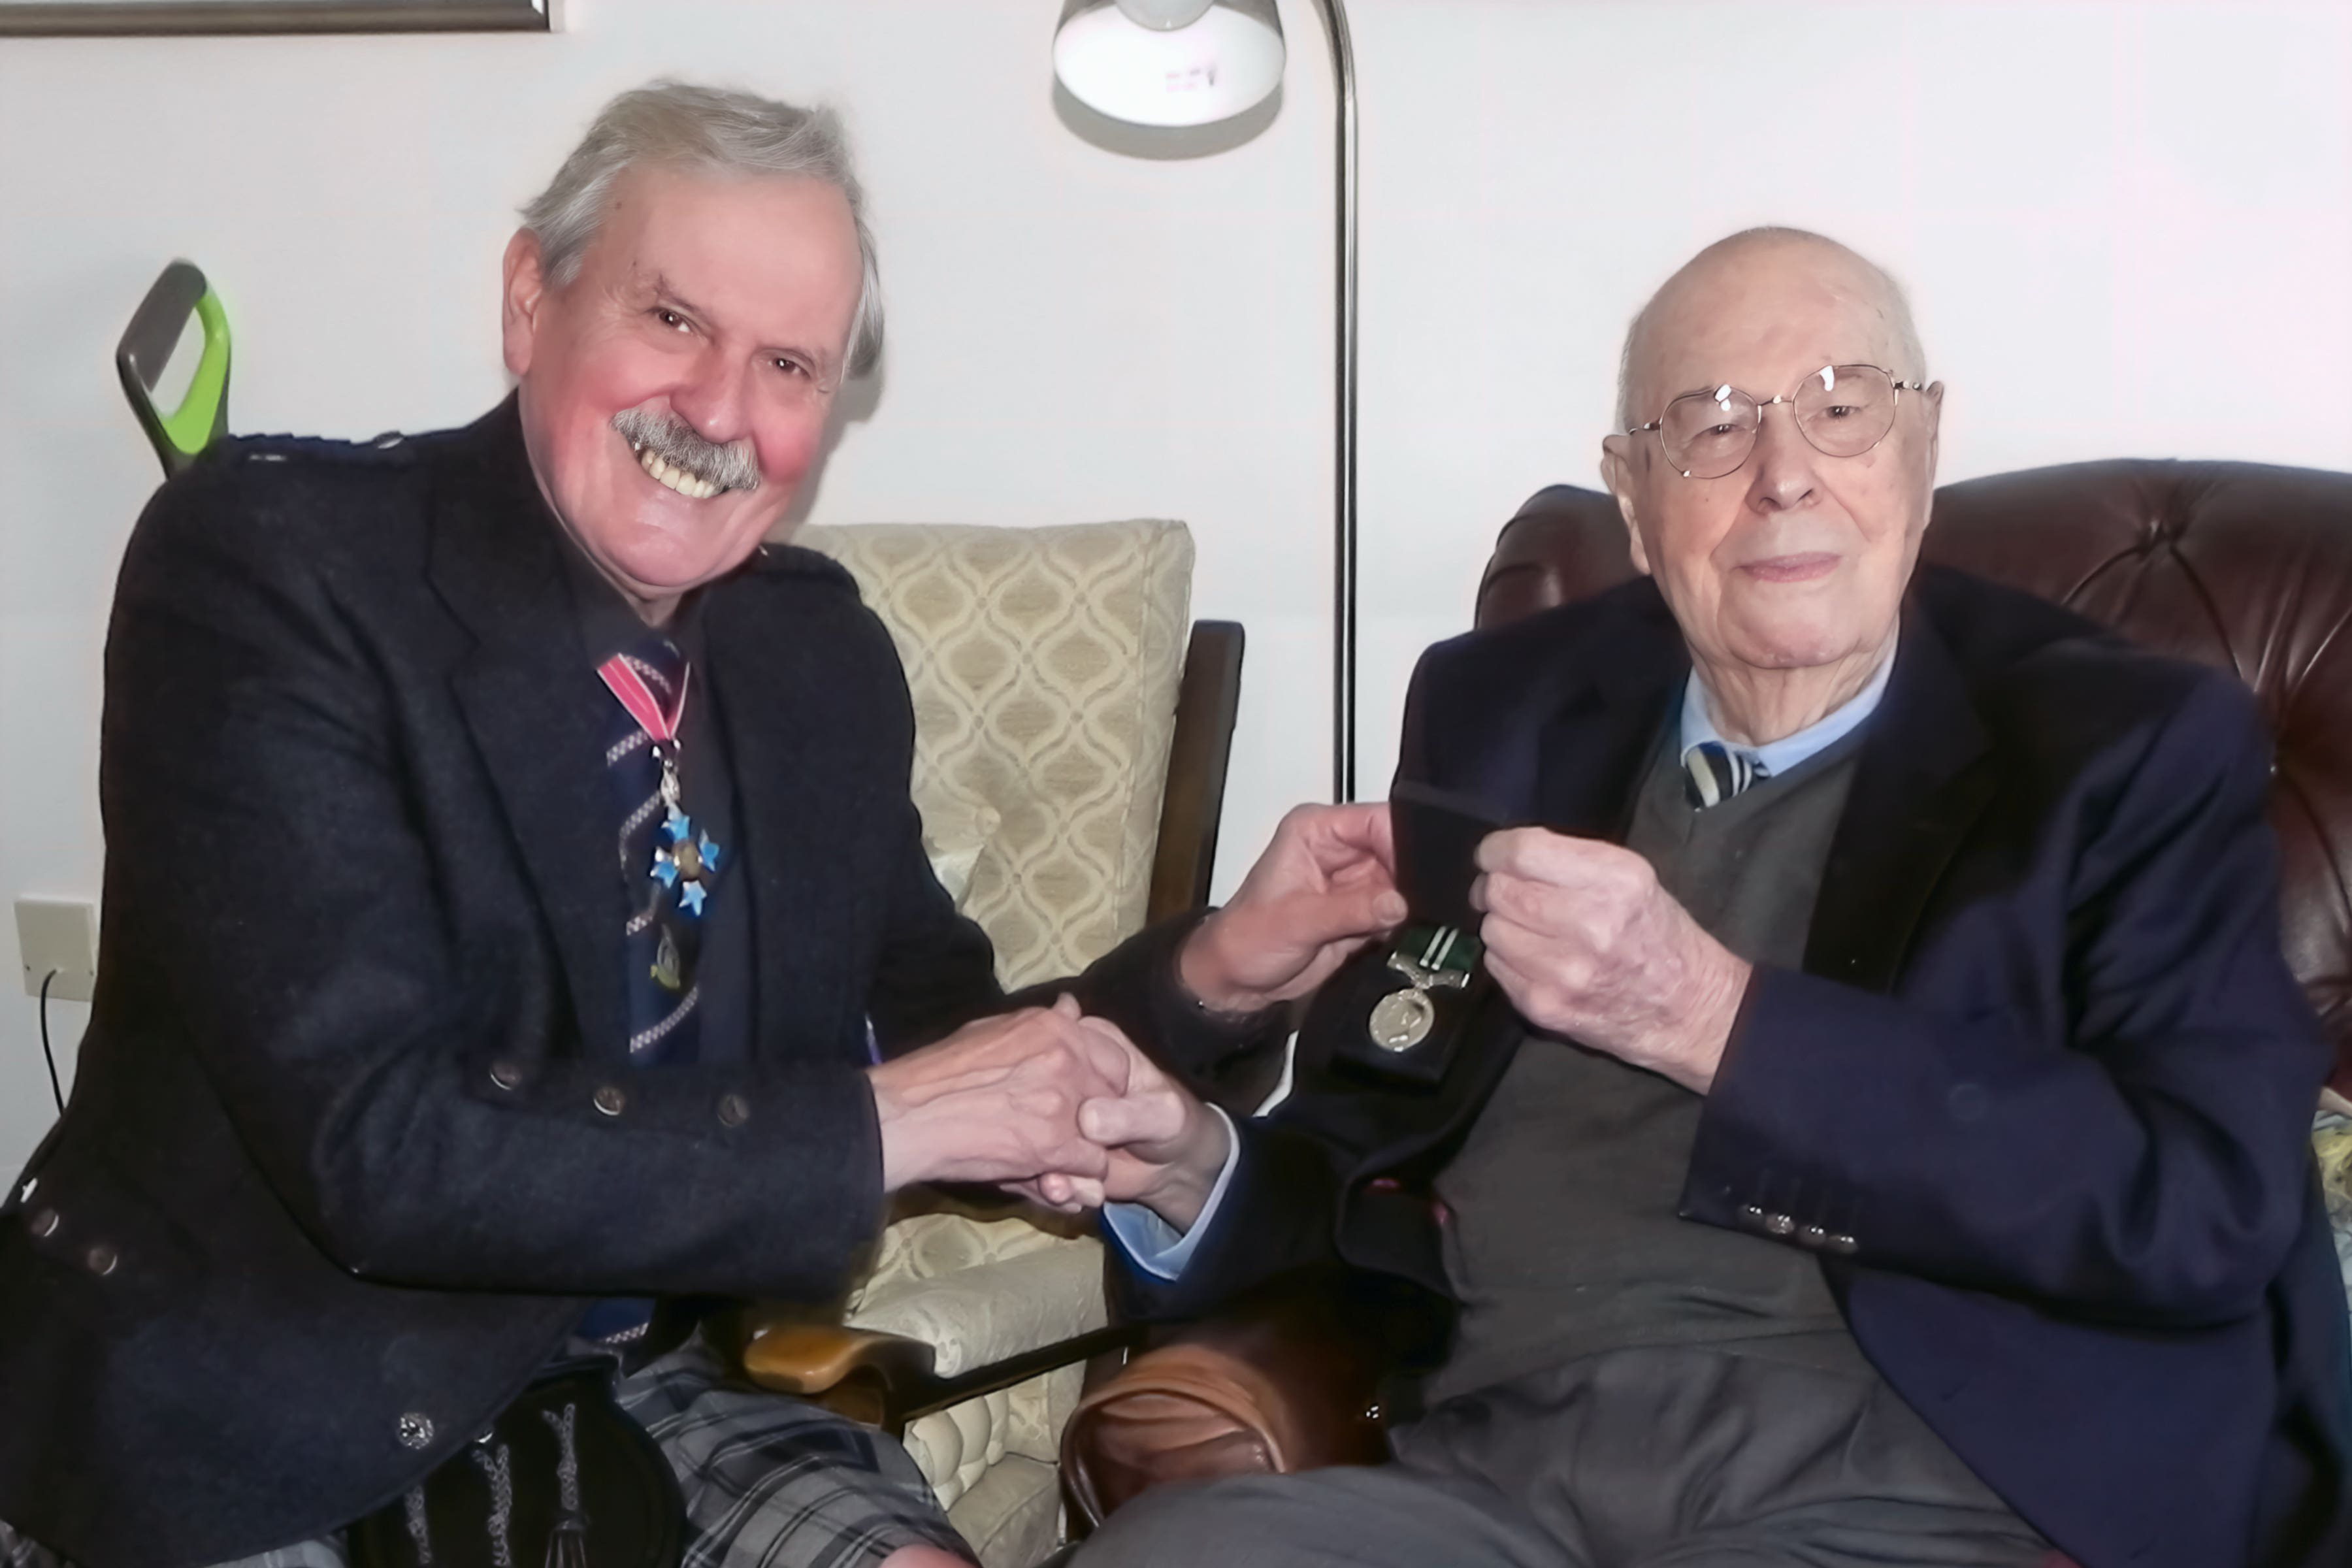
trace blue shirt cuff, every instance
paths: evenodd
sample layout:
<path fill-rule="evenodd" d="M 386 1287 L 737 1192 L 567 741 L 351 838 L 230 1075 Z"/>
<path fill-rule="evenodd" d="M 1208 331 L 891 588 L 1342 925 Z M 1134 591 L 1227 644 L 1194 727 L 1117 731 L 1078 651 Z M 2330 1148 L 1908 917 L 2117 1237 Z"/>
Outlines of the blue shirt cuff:
<path fill-rule="evenodd" d="M 1101 1210 L 1103 1226 L 1137 1268 L 1163 1280 L 1174 1280 L 1180 1275 L 1218 1213 L 1238 1162 L 1241 1142 L 1231 1117 L 1220 1107 L 1208 1107 L 1226 1126 L 1229 1146 L 1223 1165 L 1194 1224 L 1182 1234 L 1146 1205 L 1132 1204 L 1108 1204 Z"/>

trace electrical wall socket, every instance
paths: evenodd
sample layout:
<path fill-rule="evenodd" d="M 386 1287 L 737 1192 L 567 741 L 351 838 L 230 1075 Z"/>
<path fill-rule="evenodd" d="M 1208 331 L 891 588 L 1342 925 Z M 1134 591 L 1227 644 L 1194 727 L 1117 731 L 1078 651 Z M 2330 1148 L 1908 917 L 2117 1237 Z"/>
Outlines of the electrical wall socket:
<path fill-rule="evenodd" d="M 90 901 L 26 897 L 16 900 L 15 910 L 26 993 L 40 995 L 44 981 L 55 972 L 47 994 L 52 1000 L 90 1001 L 94 994 L 98 944 L 97 906 Z"/>

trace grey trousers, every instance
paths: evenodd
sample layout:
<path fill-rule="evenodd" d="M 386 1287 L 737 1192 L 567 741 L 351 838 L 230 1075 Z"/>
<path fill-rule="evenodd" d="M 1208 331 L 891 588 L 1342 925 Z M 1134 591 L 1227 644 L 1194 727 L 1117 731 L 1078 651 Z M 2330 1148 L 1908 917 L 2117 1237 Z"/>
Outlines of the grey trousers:
<path fill-rule="evenodd" d="M 1448 1401 L 1393 1438 L 1395 1463 L 1159 1489 L 1134 1500 L 1109 1520 L 1079 1554 L 1081 1568 L 1252 1568 L 1313 1564 L 1452 1568 L 2039 1568 L 2051 1552 L 1880 1380 L 1696 1347 L 1610 1352 Z"/>

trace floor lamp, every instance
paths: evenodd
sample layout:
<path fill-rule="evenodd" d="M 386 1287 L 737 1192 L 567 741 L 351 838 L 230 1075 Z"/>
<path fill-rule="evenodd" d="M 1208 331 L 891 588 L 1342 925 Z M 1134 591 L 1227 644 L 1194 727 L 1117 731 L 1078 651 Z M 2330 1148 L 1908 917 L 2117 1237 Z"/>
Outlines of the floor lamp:
<path fill-rule="evenodd" d="M 1172 129 L 1212 125 L 1243 115 L 1266 100 L 1280 86 L 1286 47 L 1274 0 L 1067 0 L 1053 42 L 1055 77 L 1071 96 L 1094 111 L 1130 125 Z M 1333 721 L 1332 794 L 1335 800 L 1350 801 L 1356 795 L 1357 622 L 1358 554 L 1357 495 L 1358 317 L 1357 126 L 1352 45 L 1343 0 L 1314 0 L 1328 40 L 1336 110 L 1336 296 Z"/>

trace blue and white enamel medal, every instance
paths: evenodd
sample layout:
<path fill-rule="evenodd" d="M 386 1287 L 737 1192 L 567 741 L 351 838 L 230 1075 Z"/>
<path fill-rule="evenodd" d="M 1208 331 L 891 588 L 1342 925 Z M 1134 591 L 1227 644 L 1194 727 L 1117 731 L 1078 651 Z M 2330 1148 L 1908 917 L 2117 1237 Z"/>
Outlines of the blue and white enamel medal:
<path fill-rule="evenodd" d="M 660 770 L 658 790 L 667 816 L 663 829 L 668 841 L 655 847 L 647 875 L 676 895 L 677 905 L 688 915 L 699 917 L 718 875 L 723 853 L 721 847 L 696 826 L 683 807 L 679 778 L 677 732 L 691 680 L 691 667 L 683 672 L 675 701 L 665 710 L 639 672 L 623 656 L 614 655 L 597 668 L 600 678 L 648 737 Z"/>

